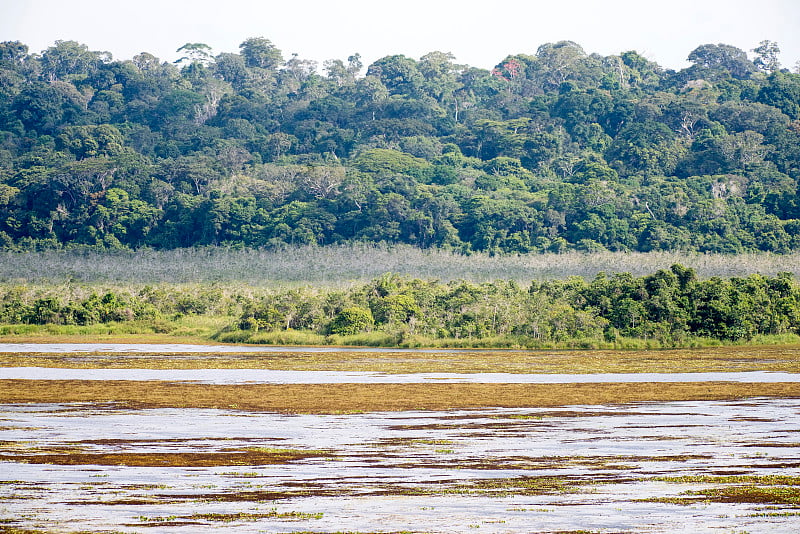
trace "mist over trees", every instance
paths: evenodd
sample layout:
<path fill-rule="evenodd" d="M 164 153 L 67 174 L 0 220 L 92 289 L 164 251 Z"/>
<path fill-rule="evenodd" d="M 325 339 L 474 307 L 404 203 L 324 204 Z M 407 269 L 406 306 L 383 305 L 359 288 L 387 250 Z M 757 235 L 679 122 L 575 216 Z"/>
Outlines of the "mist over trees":
<path fill-rule="evenodd" d="M 256 247 L 371 242 L 494 253 L 683 250 L 733 253 L 749 251 L 791 252 L 800 249 L 800 75 L 780 67 L 776 42 L 764 41 L 748 52 L 726 44 L 702 44 L 688 54 L 691 66 L 678 72 L 663 68 L 631 50 L 612 56 L 593 55 L 572 41 L 542 44 L 534 53 L 507 56 L 492 71 L 456 64 L 451 53 L 433 51 L 417 59 L 392 54 L 365 66 L 359 54 L 318 64 L 295 56 L 288 57 L 266 37 L 243 40 L 237 53 L 217 53 L 201 42 L 180 47 L 181 59 L 173 65 L 145 52 L 123 61 L 74 41 L 60 41 L 38 54 L 19 42 L 0 42 L 0 248 L 17 250 L 86 245 L 101 248 L 174 248 L 208 245 Z"/>

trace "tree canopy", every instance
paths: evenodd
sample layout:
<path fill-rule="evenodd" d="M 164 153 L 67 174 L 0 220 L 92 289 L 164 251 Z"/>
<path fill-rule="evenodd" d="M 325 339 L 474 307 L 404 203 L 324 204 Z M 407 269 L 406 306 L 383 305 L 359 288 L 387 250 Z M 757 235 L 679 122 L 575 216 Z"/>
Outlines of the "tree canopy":
<path fill-rule="evenodd" d="M 701 44 L 687 56 L 691 66 L 679 71 L 665 69 L 632 50 L 609 56 L 590 53 L 571 40 L 542 44 L 534 53 L 506 56 L 490 71 L 456 63 L 453 54 L 435 50 L 416 59 L 395 53 L 363 66 L 359 53 L 319 65 L 294 55 L 289 59 L 266 37 L 251 37 L 242 41 L 238 53 L 217 53 L 205 43 L 185 43 L 175 64 L 144 52 L 126 61 L 74 41 L 60 41 L 38 54 L 19 42 L 0 42 L 0 247 L 12 250 L 80 245 L 104 248 L 169 248 L 202 245 L 263 246 L 371 241 L 494 253 L 577 250 L 675 250 L 723 252 L 766 251 L 781 253 L 800 250 L 800 74 L 780 68 L 777 43 L 765 39 L 749 53 L 727 44 Z"/>

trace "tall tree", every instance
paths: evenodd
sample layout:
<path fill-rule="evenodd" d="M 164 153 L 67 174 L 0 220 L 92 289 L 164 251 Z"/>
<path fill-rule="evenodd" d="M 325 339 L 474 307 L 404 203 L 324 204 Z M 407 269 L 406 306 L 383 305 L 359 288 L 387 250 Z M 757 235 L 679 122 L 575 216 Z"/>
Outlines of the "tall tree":
<path fill-rule="evenodd" d="M 748 58 L 746 52 L 736 47 L 721 43 L 719 44 L 705 44 L 698 47 L 689 54 L 688 60 L 694 64 L 691 70 L 698 77 L 704 77 L 712 79 L 717 79 L 726 75 L 739 79 L 746 79 L 757 70 L 755 65 Z"/>
<path fill-rule="evenodd" d="M 189 66 L 195 64 L 207 66 L 213 62 L 212 48 L 208 45 L 204 43 L 187 43 L 177 49 L 177 52 L 184 54 L 182 57 L 175 61 L 176 64 L 181 64 Z"/>
<path fill-rule="evenodd" d="M 263 37 L 253 37 L 245 40 L 240 46 L 241 53 L 248 67 L 255 67 L 265 69 L 273 69 L 283 64 L 284 60 L 281 52 L 270 40 Z"/>
<path fill-rule="evenodd" d="M 769 40 L 764 40 L 760 42 L 759 46 L 752 50 L 756 54 L 756 58 L 754 61 L 755 66 L 761 71 L 770 73 L 780 69 L 780 63 L 778 56 L 780 53 L 780 49 L 777 43 Z"/>
<path fill-rule="evenodd" d="M 57 40 L 53 46 L 44 51 L 41 57 L 42 73 L 50 80 L 65 80 L 77 76 L 86 76 L 95 70 L 101 62 L 111 61 L 111 54 L 107 52 L 98 52 L 90 51 L 87 45 L 72 41 Z"/>
<path fill-rule="evenodd" d="M 420 73 L 417 64 L 414 60 L 403 55 L 393 55 L 384 57 L 377 60 L 368 67 L 367 76 L 375 76 L 384 84 L 391 94 L 401 94 L 411 96 L 417 96 L 423 81 L 423 77 Z"/>

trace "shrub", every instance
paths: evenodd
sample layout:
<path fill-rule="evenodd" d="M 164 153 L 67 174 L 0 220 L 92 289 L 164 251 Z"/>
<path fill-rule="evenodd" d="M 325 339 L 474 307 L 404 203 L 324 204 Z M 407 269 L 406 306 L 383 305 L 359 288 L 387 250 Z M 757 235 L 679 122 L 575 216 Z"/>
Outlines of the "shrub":
<path fill-rule="evenodd" d="M 355 306 L 346 308 L 339 312 L 332 322 L 329 329 L 332 334 L 341 335 L 354 335 L 370 329 L 374 326 L 374 319 L 371 311 L 365 308 Z"/>

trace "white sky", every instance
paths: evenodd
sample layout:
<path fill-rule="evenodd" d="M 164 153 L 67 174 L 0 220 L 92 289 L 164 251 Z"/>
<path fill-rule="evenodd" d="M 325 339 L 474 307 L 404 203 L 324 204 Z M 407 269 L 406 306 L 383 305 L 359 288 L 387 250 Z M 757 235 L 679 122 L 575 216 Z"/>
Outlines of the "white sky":
<path fill-rule="evenodd" d="M 176 49 L 188 42 L 200 42 L 210 45 L 214 53 L 239 51 L 239 44 L 250 36 L 270 39 L 288 60 L 292 54 L 321 63 L 327 59 L 343 59 L 358 51 L 365 66 L 384 55 L 403 54 L 416 59 L 433 50 L 453 53 L 459 63 L 490 69 L 508 55 L 518 53 L 534 54 L 540 44 L 567 39 L 579 43 L 588 53 L 615 54 L 632 49 L 665 67 L 679 69 L 687 66 L 686 57 L 697 46 L 708 43 L 730 44 L 749 52 L 765 39 L 777 42 L 782 52 L 780 58 L 784 67 L 793 68 L 800 59 L 800 0 L 446 0 L 399 0 L 384 2 L 377 0 L 215 0 L 0 0 L 0 41 L 18 40 L 28 45 L 32 52 L 41 52 L 59 39 L 80 41 L 93 50 L 111 51 L 115 59 L 127 59 L 145 50 L 168 62 L 177 59 Z"/>

